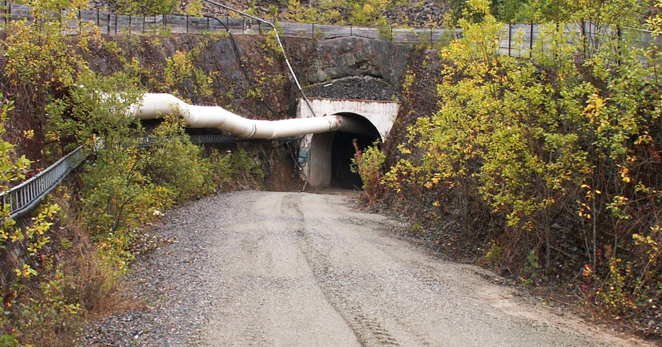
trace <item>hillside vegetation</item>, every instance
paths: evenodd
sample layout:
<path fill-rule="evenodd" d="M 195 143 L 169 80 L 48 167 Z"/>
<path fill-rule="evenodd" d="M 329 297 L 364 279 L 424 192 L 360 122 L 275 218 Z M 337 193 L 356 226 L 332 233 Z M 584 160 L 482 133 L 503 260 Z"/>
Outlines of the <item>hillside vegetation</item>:
<path fill-rule="evenodd" d="M 638 26 L 655 11 L 633 0 L 570 2 L 503 2 L 492 4 L 484 0 L 419 3 L 374 0 L 300 3 L 293 0 L 286 3 L 237 3 L 238 7 L 273 19 L 383 26 L 387 25 L 420 26 L 458 23 L 464 30 L 464 37 L 436 50 L 421 47 L 426 58 L 403 79 L 403 111 L 395 128 L 411 125 L 384 145 L 384 151 L 373 147 L 356 160 L 356 170 L 362 174 L 369 202 L 396 207 L 414 217 L 413 233 L 429 233 L 436 243 L 476 257 L 471 260 L 493 267 L 527 285 L 561 284 L 596 317 L 616 317 L 646 334 L 659 337 L 662 329 L 662 266 L 660 261 L 662 197 L 662 138 L 659 51 L 633 48 L 628 42 L 637 38 L 618 34 L 618 28 Z M 170 92 L 194 103 L 219 103 L 226 108 L 275 117 L 286 115 L 294 97 L 272 38 L 248 37 L 246 46 L 263 53 L 256 58 L 247 57 L 252 83 L 240 83 L 231 61 L 226 67 L 205 65 L 212 44 L 223 38 L 220 34 L 194 38 L 137 36 L 106 38 L 95 27 L 82 25 L 80 33 L 66 33 L 60 20 L 51 20 L 45 11 L 60 11 L 65 16 L 76 16 L 62 9 L 92 6 L 85 1 L 33 0 L 35 22 L 13 21 L 2 33 L 1 80 L 3 139 L 0 143 L 0 188 L 7 189 L 79 145 L 98 150 L 70 182 L 50 197 L 26 223 L 15 224 L 5 207 L 0 238 L 0 265 L 3 269 L 0 314 L 0 346 L 69 346 L 81 321 L 125 305 L 117 294 L 130 261 L 139 253 L 173 240 L 147 240 L 143 229 L 171 206 L 223 189 L 261 186 L 266 173 L 258 156 L 240 148 L 208 153 L 190 143 L 179 120 L 169 117 L 153 129 L 154 146 L 140 146 L 147 131 L 137 120 L 123 116 L 126 108 L 146 91 Z M 531 59 L 518 59 L 496 54 L 500 21 L 545 21 L 545 49 L 536 46 Z M 94 4 L 133 14 L 182 13 L 198 14 L 204 9 L 201 2 L 119 1 Z M 615 29 L 596 40 L 564 34 L 556 22 L 588 22 L 606 24 Z M 656 33 L 662 31 L 662 19 L 654 14 L 647 22 Z M 424 7 L 435 15 L 421 19 L 409 15 Z M 423 103 L 421 95 L 433 96 Z"/>
<path fill-rule="evenodd" d="M 259 63 L 252 64 L 251 79 L 270 77 L 269 81 L 255 85 L 233 80 L 235 76 L 202 64 L 211 45 L 223 39 L 222 35 L 185 38 L 138 36 L 111 38 L 102 36 L 96 27 L 84 25 L 75 35 L 67 32 L 62 25 L 72 18 L 54 19 L 46 13 L 84 5 L 84 1 L 72 2 L 32 0 L 34 21 L 12 21 L 2 32 L 0 65 L 1 117 L 0 166 L 0 189 L 5 190 L 32 175 L 79 145 L 94 154 L 66 184 L 56 190 L 29 216 L 17 223 L 9 218 L 9 205 L 3 207 L 0 235 L 0 346 L 71 346 L 77 329 L 85 319 L 136 304 L 124 301 L 119 294 L 129 262 L 137 255 L 172 241 L 148 238 L 144 229 L 174 205 L 221 190 L 263 187 L 265 179 L 264 163 L 269 157 L 258 158 L 259 146 L 234 146 L 207 150 L 190 142 L 179 119 L 166 117 L 149 131 L 134 118 L 125 116 L 126 108 L 148 90 L 173 93 L 190 102 L 222 103 L 227 109 L 259 110 L 261 106 L 241 106 L 246 100 L 267 101 L 278 112 L 287 107 L 263 90 L 286 88 L 276 52 L 262 54 Z M 264 39 L 254 39 L 259 50 L 267 44 Z M 150 135 L 153 145 L 142 146 L 143 138 Z"/>
<path fill-rule="evenodd" d="M 409 125 L 407 133 L 395 134 L 397 143 L 387 143 L 386 158 L 375 150 L 365 152 L 358 163 L 364 179 L 367 199 L 379 201 L 415 217 L 412 232 L 431 238 L 442 251 L 462 254 L 468 259 L 495 268 L 528 286 L 557 284 L 595 316 L 618 319 L 648 335 L 659 336 L 662 332 L 662 170 L 661 79 L 658 47 L 634 48 L 639 36 L 619 35 L 619 28 L 638 25 L 637 2 L 623 1 L 558 5 L 571 23 L 593 22 L 605 25 L 596 39 L 585 37 L 581 31 L 572 37 L 554 23 L 548 23 L 530 59 L 520 59 L 497 54 L 501 23 L 491 14 L 488 1 L 469 0 L 470 16 L 460 20 L 464 37 L 428 56 L 421 66 L 410 71 L 404 82 L 404 112 L 395 127 Z M 431 74 L 436 80 L 436 111 L 422 115 L 411 102 L 417 102 L 417 80 L 424 77 L 416 74 Z M 656 36 L 661 30 L 659 16 L 648 21 Z M 378 168 L 387 161 L 385 173 Z"/>

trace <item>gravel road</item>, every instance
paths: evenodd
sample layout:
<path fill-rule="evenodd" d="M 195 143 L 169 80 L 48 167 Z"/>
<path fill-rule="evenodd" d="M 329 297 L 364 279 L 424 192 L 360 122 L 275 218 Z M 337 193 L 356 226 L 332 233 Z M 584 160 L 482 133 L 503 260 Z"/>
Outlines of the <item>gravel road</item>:
<path fill-rule="evenodd" d="M 245 191 L 219 195 L 194 202 L 170 212 L 153 231 L 157 236 L 178 239 L 138 259 L 131 275 L 137 307 L 90 324 L 78 344 L 83 346 L 639 346 L 646 343 L 606 332 L 556 308 L 545 307 L 515 289 L 499 284 L 501 278 L 478 267 L 440 260 L 422 248 L 398 237 L 399 223 L 380 215 L 357 212 L 351 199 L 342 195 Z"/>

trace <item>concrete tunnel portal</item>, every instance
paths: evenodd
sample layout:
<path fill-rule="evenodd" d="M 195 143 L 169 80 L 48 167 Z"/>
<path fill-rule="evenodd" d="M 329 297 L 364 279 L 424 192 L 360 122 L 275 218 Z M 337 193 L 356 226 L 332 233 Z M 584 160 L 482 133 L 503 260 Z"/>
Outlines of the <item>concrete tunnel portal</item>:
<path fill-rule="evenodd" d="M 355 189 L 360 189 L 362 185 L 360 177 L 350 171 L 351 159 L 355 157 L 354 139 L 361 151 L 376 141 L 382 142 L 386 139 L 396 117 L 400 105 L 395 102 L 359 100 L 350 100 L 311 98 L 310 101 L 314 114 L 302 99 L 299 103 L 297 118 L 305 118 L 317 116 L 340 116 L 351 119 L 361 126 L 351 132 L 345 131 L 338 131 L 306 135 L 300 145 L 300 163 L 303 167 L 302 174 L 311 186 L 318 187 L 329 187 Z"/>

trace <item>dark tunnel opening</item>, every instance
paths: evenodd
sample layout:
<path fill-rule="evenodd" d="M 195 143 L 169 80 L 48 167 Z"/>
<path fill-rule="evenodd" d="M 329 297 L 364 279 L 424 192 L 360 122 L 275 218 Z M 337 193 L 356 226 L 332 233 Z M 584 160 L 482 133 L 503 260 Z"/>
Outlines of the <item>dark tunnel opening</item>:
<path fill-rule="evenodd" d="M 361 189 L 362 185 L 362 181 L 358 173 L 351 172 L 351 164 L 356 152 L 353 143 L 355 139 L 360 150 L 363 151 L 377 140 L 381 140 L 379 133 L 372 123 L 363 117 L 355 114 L 338 114 L 340 115 L 353 118 L 365 124 L 365 133 L 361 134 L 342 132 L 337 132 L 333 138 L 331 158 L 331 182 L 330 186 L 334 188 L 355 189 Z"/>

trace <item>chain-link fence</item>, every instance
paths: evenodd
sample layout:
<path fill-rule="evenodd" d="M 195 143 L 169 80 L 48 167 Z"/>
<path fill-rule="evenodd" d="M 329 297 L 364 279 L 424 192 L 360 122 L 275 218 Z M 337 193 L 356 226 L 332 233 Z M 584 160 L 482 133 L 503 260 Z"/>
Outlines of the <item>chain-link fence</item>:
<path fill-rule="evenodd" d="M 102 33 L 113 35 L 152 34 L 156 35 L 179 34 L 199 34 L 211 32 L 228 31 L 236 35 L 266 35 L 271 28 L 258 20 L 247 18 L 236 18 L 229 15 L 218 19 L 180 15 L 136 16 L 118 15 L 98 10 L 67 10 L 67 12 L 52 14 L 58 18 L 75 18 L 62 27 L 75 32 L 84 23 L 92 23 L 98 26 Z M 432 43 L 447 42 L 462 35 L 461 29 L 436 28 L 432 29 L 414 28 L 410 29 L 387 27 L 380 28 L 360 27 L 349 25 L 332 25 L 312 23 L 300 23 L 278 22 L 280 37 L 293 37 L 317 39 L 330 39 L 348 37 L 358 37 L 372 39 L 382 39 L 405 43 Z M 505 24 L 501 29 L 501 40 L 499 46 L 499 53 L 512 56 L 530 56 L 537 47 L 544 49 L 549 46 L 545 41 L 543 33 L 552 29 L 540 24 L 529 23 L 527 24 Z M 646 47 L 652 43 L 662 46 L 662 38 L 652 36 L 650 31 L 630 28 L 616 29 L 587 22 L 582 24 L 565 24 L 562 30 L 569 40 L 584 38 L 586 47 L 596 46 L 605 35 L 617 35 L 628 39 L 639 47 Z M 32 19 L 29 6 L 2 1 L 3 24 L 15 20 Z"/>
<path fill-rule="evenodd" d="M 98 10 L 68 10 L 61 13 L 53 13 L 54 18 L 76 18 L 62 26 L 68 30 L 74 31 L 80 28 L 83 23 L 92 23 L 98 26 L 101 32 L 110 35 L 154 34 L 158 35 L 171 34 L 200 34 L 210 32 L 229 31 L 233 34 L 254 35 L 266 35 L 271 28 L 260 21 L 248 18 L 218 17 L 219 21 L 206 17 L 195 17 L 183 15 L 135 16 L 118 15 Z M 279 22 L 279 34 L 283 37 L 294 37 L 320 39 L 329 39 L 347 37 L 359 37 L 371 39 L 387 39 L 396 42 L 429 42 L 433 43 L 447 41 L 459 35 L 460 31 L 456 29 L 407 29 L 387 27 L 381 29 L 366 27 L 301 23 Z M 32 15 L 29 6 L 3 1 L 2 5 L 3 23 L 25 19 L 32 20 Z"/>
<path fill-rule="evenodd" d="M 653 45 L 659 50 L 662 46 L 662 36 L 653 36 L 651 31 L 639 29 L 614 27 L 605 25 L 596 25 L 589 22 L 570 24 L 504 24 L 500 31 L 499 54 L 520 57 L 530 57 L 536 49 L 553 52 L 550 32 L 555 31 L 560 32 L 568 43 L 577 44 L 587 52 L 592 50 L 605 42 L 617 42 L 613 49 L 620 49 L 618 43 L 626 44 L 631 47 L 642 48 L 647 48 Z"/>

